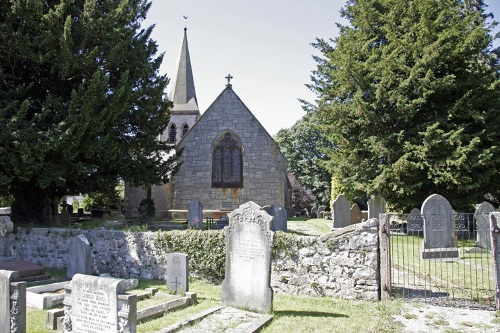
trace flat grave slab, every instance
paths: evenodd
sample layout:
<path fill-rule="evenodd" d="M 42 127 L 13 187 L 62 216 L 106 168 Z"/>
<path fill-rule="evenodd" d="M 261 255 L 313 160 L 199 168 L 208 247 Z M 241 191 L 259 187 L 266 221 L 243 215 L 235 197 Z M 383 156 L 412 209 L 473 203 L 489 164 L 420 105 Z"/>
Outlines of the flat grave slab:
<path fill-rule="evenodd" d="M 171 333 L 175 332 L 190 333 L 209 333 L 216 332 L 221 333 L 228 332 L 251 333 L 260 331 L 264 326 L 272 320 L 273 316 L 271 315 L 246 311 L 230 307 L 217 306 L 200 313 L 183 321 L 176 323 L 156 333 Z"/>
<path fill-rule="evenodd" d="M 0 270 L 19 271 L 21 281 L 23 277 L 28 277 L 40 275 L 45 275 L 45 268 L 42 266 L 36 265 L 32 263 L 25 261 L 18 261 L 0 262 Z"/>

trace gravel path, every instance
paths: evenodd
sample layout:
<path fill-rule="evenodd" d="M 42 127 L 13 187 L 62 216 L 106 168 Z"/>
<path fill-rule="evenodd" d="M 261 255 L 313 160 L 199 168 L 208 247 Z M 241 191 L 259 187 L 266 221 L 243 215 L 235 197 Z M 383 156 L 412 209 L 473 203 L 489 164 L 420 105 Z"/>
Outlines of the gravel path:
<path fill-rule="evenodd" d="M 426 333 L 430 332 L 437 333 L 457 333 L 461 332 L 474 333 L 496 333 L 500 332 L 500 318 L 496 318 L 496 311 L 477 310 L 460 308 L 442 307 L 433 305 L 411 302 L 413 303 L 406 303 L 401 315 L 393 316 L 397 322 L 401 323 L 403 327 L 402 331 L 412 333 Z"/>

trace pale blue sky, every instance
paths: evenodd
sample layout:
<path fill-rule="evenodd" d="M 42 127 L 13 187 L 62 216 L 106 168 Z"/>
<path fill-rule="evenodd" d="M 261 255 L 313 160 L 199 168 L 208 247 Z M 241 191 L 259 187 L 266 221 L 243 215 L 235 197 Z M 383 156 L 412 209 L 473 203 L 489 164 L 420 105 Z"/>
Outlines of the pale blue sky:
<path fill-rule="evenodd" d="M 160 51 L 165 53 L 161 72 L 172 78 L 182 40 L 184 26 L 188 27 L 188 40 L 200 113 L 204 112 L 223 90 L 226 83 L 225 76 L 229 73 L 234 77 L 232 81 L 233 89 L 271 135 L 275 134 L 282 128 L 289 128 L 305 114 L 297 99 L 314 100 L 314 96 L 305 86 L 310 80 L 310 73 L 316 67 L 311 55 L 319 55 L 310 44 L 318 37 L 327 39 L 335 37 L 338 32 L 336 23 L 347 23 L 340 18 L 339 11 L 346 1 L 322 0 L 258 0 L 246 1 L 224 0 L 154 0 L 146 21 L 147 25 L 156 24 L 152 37 L 156 40 Z M 489 10 L 495 15 L 495 19 L 500 20 L 500 5 L 497 0 L 485 0 Z M 182 15 L 188 16 L 187 22 Z"/>

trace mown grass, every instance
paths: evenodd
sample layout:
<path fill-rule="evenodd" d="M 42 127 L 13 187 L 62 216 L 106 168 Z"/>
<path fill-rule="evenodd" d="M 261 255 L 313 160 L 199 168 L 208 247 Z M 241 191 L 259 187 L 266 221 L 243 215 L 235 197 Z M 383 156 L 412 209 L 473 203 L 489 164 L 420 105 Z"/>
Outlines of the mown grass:
<path fill-rule="evenodd" d="M 304 332 L 340 332 L 344 333 L 365 332 L 376 332 L 386 333 L 401 332 L 401 327 L 391 318 L 395 314 L 400 313 L 403 304 L 399 301 L 392 301 L 383 303 L 352 300 L 346 300 L 327 297 L 322 298 L 298 296 L 283 294 L 275 294 L 272 313 L 274 317 L 270 324 L 263 329 L 263 333 Z M 177 311 L 167 313 L 162 317 L 138 325 L 137 333 L 150 333 L 158 331 L 170 325 L 190 317 L 200 312 L 221 304 L 220 298 L 221 290 L 219 285 L 200 280 L 191 280 L 190 285 L 190 290 L 197 293 L 198 301 L 196 305 Z M 46 310 L 28 309 L 27 314 L 27 332 L 34 333 L 52 333 L 54 332 L 45 328 L 45 322 Z M 166 290 L 165 283 L 161 281 L 141 280 L 138 288 L 157 287 L 161 290 Z"/>
<path fill-rule="evenodd" d="M 315 236 L 319 236 L 330 232 L 331 230 L 329 226 L 332 224 L 332 220 L 309 218 L 289 218 L 287 225 L 288 229 L 288 232 L 297 234 L 302 235 Z"/>

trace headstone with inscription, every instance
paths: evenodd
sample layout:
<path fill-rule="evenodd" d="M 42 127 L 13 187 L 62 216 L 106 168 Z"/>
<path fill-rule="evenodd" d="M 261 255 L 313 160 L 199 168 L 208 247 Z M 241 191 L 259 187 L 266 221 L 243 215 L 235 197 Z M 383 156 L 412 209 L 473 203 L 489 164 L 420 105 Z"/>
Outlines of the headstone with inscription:
<path fill-rule="evenodd" d="M 255 203 L 250 201 L 244 204 L 229 214 L 229 226 L 224 229 L 226 246 L 225 278 L 222 284 L 222 302 L 230 306 L 266 313 L 272 311 L 273 291 L 270 285 L 271 271 L 271 254 L 273 242 L 274 232 L 270 230 L 271 216 Z"/>
<path fill-rule="evenodd" d="M 374 218 L 379 219 L 379 214 L 387 213 L 386 212 L 386 200 L 382 197 L 380 195 L 376 195 L 368 200 L 368 219 Z"/>
<path fill-rule="evenodd" d="M 74 275 L 78 273 L 83 274 L 91 274 L 91 249 L 90 244 L 85 235 L 81 234 L 82 235 L 75 236 L 71 241 L 69 245 L 68 251 L 67 272 L 67 277 L 70 281 Z"/>
<path fill-rule="evenodd" d="M 407 217 L 407 234 L 410 235 L 422 235 L 423 229 L 423 221 L 420 209 L 416 208 L 412 208 L 410 212 Z"/>
<path fill-rule="evenodd" d="M 491 203 L 487 202 L 482 202 L 476 209 L 474 216 L 476 223 L 477 239 L 476 246 L 486 249 L 492 248 L 491 247 L 490 219 L 489 214 L 495 211 L 495 207 Z"/>
<path fill-rule="evenodd" d="M 356 203 L 355 203 L 351 206 L 350 211 L 350 224 L 357 224 L 361 222 L 362 220 L 362 212 L 358 204 Z"/>
<path fill-rule="evenodd" d="M 188 211 L 188 223 L 190 228 L 195 229 L 202 229 L 203 223 L 203 207 L 201 203 L 196 198 L 192 198 L 189 202 L 187 207 Z"/>
<path fill-rule="evenodd" d="M 105 333 L 128 332 L 135 333 L 137 325 L 137 295 L 125 295 L 126 287 L 126 281 L 122 279 L 98 277 L 87 275 L 75 274 L 71 282 L 71 285 L 65 288 L 66 292 L 64 302 L 64 317 L 63 322 L 64 332 L 87 333 Z"/>
<path fill-rule="evenodd" d="M 350 203 L 344 195 L 338 195 L 333 204 L 333 228 L 342 228 L 350 225 Z"/>
<path fill-rule="evenodd" d="M 0 270 L 0 328 L 1 332 L 5 332 L 26 333 L 26 282 L 16 282 L 20 277 L 19 272 L 15 271 Z"/>
<path fill-rule="evenodd" d="M 423 230 L 424 234 L 423 247 L 421 254 L 422 259 L 443 259 L 458 258 L 458 249 L 456 246 L 456 237 L 454 233 L 454 220 L 452 214 L 452 208 L 447 199 L 442 196 L 437 194 L 433 194 L 426 199 L 422 205 L 421 212 L 423 220 Z"/>
<path fill-rule="evenodd" d="M 175 291 L 176 293 L 181 292 L 185 292 L 189 291 L 189 256 L 185 254 L 181 253 L 167 253 L 167 285 L 170 289 Z"/>
<path fill-rule="evenodd" d="M 265 206 L 264 209 L 267 213 L 273 217 L 273 219 L 271 223 L 271 230 L 273 231 L 277 231 L 279 230 L 287 232 L 287 213 L 285 208 L 278 204 L 275 204 L 271 206 Z"/>

